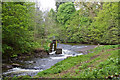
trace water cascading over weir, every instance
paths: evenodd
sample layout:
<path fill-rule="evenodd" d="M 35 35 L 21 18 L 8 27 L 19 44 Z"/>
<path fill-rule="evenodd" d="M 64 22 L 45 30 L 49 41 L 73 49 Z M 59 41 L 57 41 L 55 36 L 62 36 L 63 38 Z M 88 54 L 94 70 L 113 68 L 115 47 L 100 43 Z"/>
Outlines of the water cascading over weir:
<path fill-rule="evenodd" d="M 62 54 L 62 49 L 61 48 L 57 48 L 57 40 L 52 40 L 52 44 L 51 42 L 49 46 L 50 47 L 49 52 L 52 53 L 50 52 L 55 52 L 55 54 Z"/>

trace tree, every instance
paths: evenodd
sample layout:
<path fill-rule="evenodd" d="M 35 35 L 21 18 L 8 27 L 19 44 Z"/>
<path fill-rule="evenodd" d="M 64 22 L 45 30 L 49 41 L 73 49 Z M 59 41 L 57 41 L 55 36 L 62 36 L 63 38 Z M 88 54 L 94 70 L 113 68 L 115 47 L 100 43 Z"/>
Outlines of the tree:
<path fill-rule="evenodd" d="M 115 44 L 119 43 L 118 40 L 119 39 L 118 34 L 119 36 L 118 30 L 119 32 L 118 21 L 119 18 L 118 13 L 118 3 L 112 3 L 108 2 L 106 3 L 80 3 L 82 4 L 79 10 L 72 13 L 69 17 L 64 15 L 68 15 L 66 9 L 67 9 L 69 13 L 69 10 L 65 7 L 65 3 L 60 5 L 60 7 L 58 9 L 57 15 L 57 19 L 62 25 L 62 30 L 63 36 L 59 37 L 63 40 L 67 42 L 76 42 L 92 44 L 99 44 L 97 43 L 104 44 Z M 58 16 L 59 15 L 61 16 Z M 66 18 L 67 17 L 69 18 Z"/>
<path fill-rule="evenodd" d="M 46 12 L 45 19 L 44 24 L 45 22 L 45 32 L 47 39 L 51 39 L 54 35 L 55 37 L 58 36 L 58 31 L 61 29 L 57 26 L 59 25 L 57 21 L 56 23 L 56 12 L 52 9 L 48 12 Z"/>
<path fill-rule="evenodd" d="M 58 11 L 59 6 L 64 3 L 66 2 L 57 2 L 57 0 L 55 6 L 56 4 L 56 11 Z"/>
<path fill-rule="evenodd" d="M 99 13 L 100 8 L 101 10 L 102 8 L 103 3 L 101 2 L 75 2 L 75 6 L 76 6 L 82 10 L 80 13 L 81 14 L 87 17 L 91 17 L 89 18 L 94 19 L 95 16 L 96 18 L 98 11 Z"/>
<path fill-rule="evenodd" d="M 88 41 L 87 42 L 89 41 L 85 39 L 87 39 L 87 37 L 86 37 L 88 33 L 88 28 L 90 24 L 91 20 L 92 19 L 88 19 L 90 18 L 84 16 L 80 14 L 79 14 L 81 10 L 79 10 L 75 12 L 76 13 L 72 15 L 70 19 L 66 22 L 66 27 L 67 29 L 66 30 L 68 34 L 68 40 L 71 42 L 80 42 L 80 43 Z"/>
<path fill-rule="evenodd" d="M 4 56 L 3 57 L 6 55 L 9 57 L 22 53 L 25 53 L 30 51 L 35 47 L 36 43 L 36 42 L 33 41 L 34 25 L 35 24 L 33 11 L 35 10 L 34 5 L 34 3 L 20 2 L 16 3 L 18 2 L 3 2 L 2 5 L 2 37 L 3 43 L 2 52 Z"/>
<path fill-rule="evenodd" d="M 118 4 L 117 2 L 113 3 L 107 2 L 109 3 L 104 3 L 103 6 L 102 10 L 99 11 L 96 18 L 95 17 L 95 21 L 92 23 L 91 28 L 91 34 L 94 42 L 95 41 L 96 41 L 103 44 L 117 44 L 118 42 L 118 18 L 119 20 L 118 15 L 118 11 L 117 7 L 118 9 Z"/>
<path fill-rule="evenodd" d="M 65 24 L 67 20 L 69 20 L 71 15 L 76 11 L 73 3 L 71 2 L 66 2 L 68 3 L 64 3 L 59 6 L 57 14 L 57 19 L 59 23 L 64 24 Z"/>

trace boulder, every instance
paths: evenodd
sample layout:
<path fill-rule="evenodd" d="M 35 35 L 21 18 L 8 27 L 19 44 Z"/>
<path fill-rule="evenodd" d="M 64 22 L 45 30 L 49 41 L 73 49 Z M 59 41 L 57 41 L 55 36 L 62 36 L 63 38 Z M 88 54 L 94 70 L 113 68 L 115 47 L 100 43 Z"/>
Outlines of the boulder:
<path fill-rule="evenodd" d="M 29 64 L 37 63 L 35 61 L 28 61 Z"/>
<path fill-rule="evenodd" d="M 7 69 L 12 69 L 14 67 L 12 65 L 4 64 L 2 64 L 2 68 Z"/>
<path fill-rule="evenodd" d="M 62 49 L 61 48 L 57 48 L 55 54 L 62 54 Z"/>
<path fill-rule="evenodd" d="M 15 67 L 20 67 L 22 65 L 15 63 L 13 63 L 12 66 Z"/>

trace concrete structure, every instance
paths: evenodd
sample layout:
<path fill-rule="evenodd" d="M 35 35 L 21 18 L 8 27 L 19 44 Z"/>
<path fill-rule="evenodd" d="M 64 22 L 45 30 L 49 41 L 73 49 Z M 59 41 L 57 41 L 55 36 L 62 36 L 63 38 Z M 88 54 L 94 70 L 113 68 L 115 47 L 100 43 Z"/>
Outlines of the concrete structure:
<path fill-rule="evenodd" d="M 58 48 L 57 50 L 57 40 L 53 40 L 51 44 L 50 42 L 50 46 L 48 47 L 50 47 L 49 52 L 56 51 L 55 54 L 62 54 L 62 49 Z"/>
<path fill-rule="evenodd" d="M 62 49 L 61 48 L 57 48 L 55 54 L 62 54 Z"/>

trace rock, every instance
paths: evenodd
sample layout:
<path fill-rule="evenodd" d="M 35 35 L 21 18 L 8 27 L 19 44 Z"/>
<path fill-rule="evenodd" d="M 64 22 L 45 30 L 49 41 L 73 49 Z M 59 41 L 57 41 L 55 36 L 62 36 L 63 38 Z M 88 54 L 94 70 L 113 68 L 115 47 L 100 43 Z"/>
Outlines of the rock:
<path fill-rule="evenodd" d="M 37 48 L 39 49 L 34 50 L 35 55 L 32 56 L 39 57 L 45 57 L 49 55 L 49 53 L 43 49 L 41 48 Z"/>
<path fill-rule="evenodd" d="M 28 61 L 29 64 L 37 63 L 35 61 Z"/>
<path fill-rule="evenodd" d="M 62 49 L 61 48 L 57 48 L 55 54 L 62 54 Z"/>
<path fill-rule="evenodd" d="M 15 67 L 20 67 L 22 65 L 15 63 L 13 63 L 12 66 Z"/>
<path fill-rule="evenodd" d="M 7 69 L 12 69 L 14 67 L 12 65 L 4 64 L 2 64 L 2 68 Z"/>

